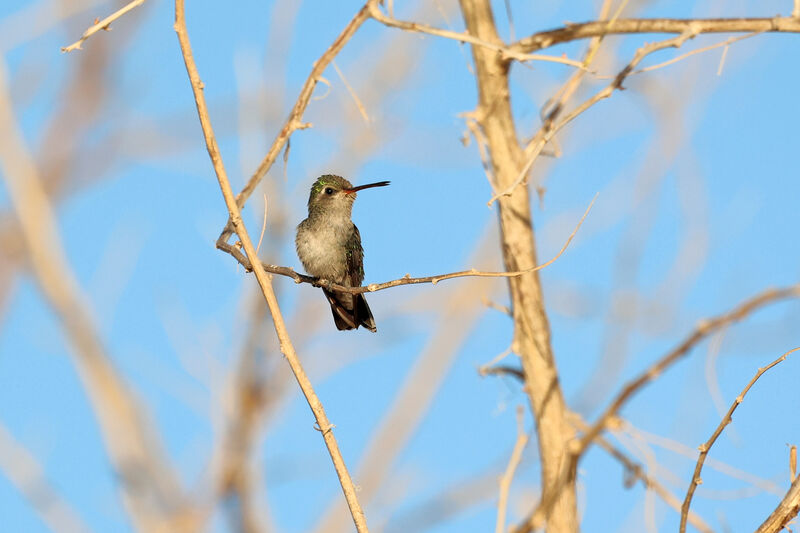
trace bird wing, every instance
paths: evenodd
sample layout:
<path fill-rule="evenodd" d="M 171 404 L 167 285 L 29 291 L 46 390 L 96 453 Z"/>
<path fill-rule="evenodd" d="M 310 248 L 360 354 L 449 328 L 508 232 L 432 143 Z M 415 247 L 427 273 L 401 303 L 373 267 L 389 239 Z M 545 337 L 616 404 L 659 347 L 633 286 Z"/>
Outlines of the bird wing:
<path fill-rule="evenodd" d="M 357 227 L 353 224 L 353 231 L 350 239 L 346 247 L 347 253 L 347 270 L 350 278 L 349 280 L 352 287 L 356 287 L 360 286 L 364 278 L 363 257 L 363 249 L 361 243 L 360 233 Z"/>

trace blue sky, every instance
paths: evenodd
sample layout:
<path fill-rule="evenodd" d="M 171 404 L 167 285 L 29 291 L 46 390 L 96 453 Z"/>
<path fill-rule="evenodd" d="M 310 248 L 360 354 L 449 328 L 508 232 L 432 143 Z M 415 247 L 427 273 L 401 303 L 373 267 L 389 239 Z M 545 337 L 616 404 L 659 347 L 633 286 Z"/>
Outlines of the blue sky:
<path fill-rule="evenodd" d="M 533 209 L 541 261 L 556 254 L 596 192 L 600 197 L 569 250 L 541 273 L 564 392 L 570 406 L 593 418 L 621 385 L 683 339 L 699 319 L 721 313 L 767 287 L 790 285 L 798 280 L 797 135 L 798 36 L 766 34 L 731 45 L 719 76 L 720 48 L 627 80 L 626 89 L 587 111 L 559 135 L 561 158 L 541 158 L 532 176 L 547 191 Z M 39 155 L 49 119 L 65 103 L 73 70 L 92 47 L 111 50 L 102 80 L 112 88 L 88 132 L 76 132 L 80 152 L 58 210 L 61 238 L 113 361 L 144 402 L 186 487 L 202 487 L 224 410 L 226 377 L 235 367 L 257 296 L 254 280 L 213 245 L 227 215 L 204 147 L 174 31 L 172 3 L 152 0 L 68 56 L 58 50 L 113 7 L 101 2 L 52 27 L 33 31 L 45 16 L 24 13 L 0 38 L 22 130 L 33 153 Z M 251 235 L 260 233 L 265 195 L 269 195 L 263 257 L 299 269 L 293 248 L 293 227 L 304 217 L 308 189 L 319 173 L 339 173 L 358 183 L 391 179 L 392 186 L 360 193 L 354 212 L 366 252 L 366 283 L 480 267 L 500 269 L 495 211 L 485 205 L 491 194 L 473 141 L 465 146 L 462 113 L 474 109 L 476 96 L 469 49 L 454 42 L 399 32 L 369 20 L 335 60 L 373 119 L 365 124 L 337 72 L 329 67 L 304 117 L 315 127 L 294 134 L 286 168 L 280 158 L 244 211 Z M 442 367 L 431 402 L 366 513 L 374 529 L 397 530 L 424 504 L 445 489 L 502 473 L 516 436 L 515 406 L 528 404 L 518 384 L 507 378 L 480 377 L 475 369 L 508 347 L 512 330 L 508 318 L 480 303 L 483 297 L 507 305 L 504 282 L 445 281 L 435 286 L 400 287 L 368 295 L 380 333 L 335 331 L 320 290 L 276 277 L 275 285 L 293 337 L 332 422 L 346 461 L 353 471 L 406 379 L 421 364 Z M 188 29 L 233 187 L 240 188 L 270 145 L 315 60 L 358 9 L 359 2 L 292 2 L 188 3 Z M 51 482 L 93 531 L 130 531 L 93 415 L 61 329 L 31 277 L 17 276 L 0 312 L 0 422 L 38 459 Z M 797 302 L 773 305 L 725 331 L 717 343 L 704 343 L 626 406 L 621 414 L 642 432 L 620 437 L 642 461 L 652 452 L 663 482 L 682 500 L 695 461 L 662 445 L 694 449 L 710 435 L 719 419 L 707 375 L 713 375 L 725 408 L 758 368 L 799 344 Z M 710 457 L 759 479 L 733 477 L 707 465 L 692 507 L 716 530 L 752 531 L 776 504 L 788 484 L 788 448 L 800 435 L 795 409 L 800 361 L 791 358 L 758 381 Z M 269 414 L 257 464 L 264 482 L 260 497 L 281 532 L 310 531 L 341 491 L 306 403 L 291 382 L 288 396 Z M 579 485 L 583 531 L 675 530 L 677 514 L 658 501 L 651 520 L 642 486 L 624 489 L 622 467 L 597 449 L 581 463 Z M 537 63 L 512 68 L 512 99 L 521 136 L 535 132 L 541 105 L 571 72 L 567 66 Z M 638 16 L 769 16 L 791 12 L 791 2 L 660 2 L 627 8 Z M 511 1 L 516 36 L 594 17 L 594 2 L 528 3 Z M 0 514 L 7 531 L 46 532 L 46 526 L 7 478 L 0 474 Z M 497 488 L 489 482 L 488 496 L 429 531 L 485 531 L 494 528 Z M 508 520 L 515 524 L 535 502 L 538 470 L 533 439 L 513 484 Z M 431 4 L 396 1 L 396 16 L 462 30 L 453 2 L 442 2 L 448 20 Z M 601 73 L 614 74 L 651 35 L 609 39 L 596 64 Z M 260 347 L 269 364 L 285 373 L 269 321 L 263 322 Z M 53 10 L 52 4 L 13 1 L 0 4 L 0 24 L 33 5 Z M 648 65 L 723 39 L 702 35 L 679 50 L 661 51 Z M 505 39 L 510 31 L 502 2 L 495 2 L 495 16 Z M 577 58 L 585 42 L 547 51 Z M 591 79 L 577 97 L 586 98 L 607 82 Z M 211 531 L 228 531 L 223 513 L 217 513 Z M 0 185 L 2 208 L 11 207 Z"/>

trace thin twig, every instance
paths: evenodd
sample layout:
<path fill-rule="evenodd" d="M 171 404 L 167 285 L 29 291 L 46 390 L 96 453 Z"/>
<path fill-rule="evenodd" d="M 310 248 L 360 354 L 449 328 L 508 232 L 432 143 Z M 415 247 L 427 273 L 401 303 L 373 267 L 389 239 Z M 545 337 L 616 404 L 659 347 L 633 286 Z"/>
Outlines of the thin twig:
<path fill-rule="evenodd" d="M 193 58 L 185 20 L 184 0 L 175 0 L 175 27 L 194 97 L 207 149 L 225 201 L 232 227 L 241 240 L 247 257 L 252 258 L 255 267 L 253 271 L 261 289 L 271 314 L 281 349 L 316 419 L 318 429 L 322 434 L 338 476 L 356 528 L 359 533 L 367 533 L 368 529 L 365 517 L 358 500 L 355 486 L 348 472 L 332 430 L 333 428 L 315 391 L 302 366 L 289 336 L 272 286 L 271 279 L 257 259 L 254 246 L 241 217 L 241 212 L 227 176 L 210 120 L 203 92 L 203 85 Z"/>
<path fill-rule="evenodd" d="M 692 499 L 698 485 L 702 484 L 701 474 L 704 462 L 711 448 L 727 425 L 732 422 L 732 415 L 737 408 L 742 402 L 745 396 L 751 388 L 761 376 L 769 370 L 785 360 L 793 352 L 800 350 L 800 346 L 788 351 L 765 367 L 761 367 L 747 384 L 731 405 L 727 412 L 718 425 L 713 433 L 706 442 L 699 447 L 700 453 L 695 466 L 694 472 L 687 491 L 681 510 L 680 533 L 685 533 L 688 513 Z"/>
<path fill-rule="evenodd" d="M 532 273 L 550 266 L 565 252 L 590 211 L 598 195 L 595 195 L 575 228 L 557 254 L 547 262 L 524 270 L 511 272 L 487 272 L 474 269 L 432 276 L 411 278 L 408 274 L 401 278 L 381 283 L 375 283 L 358 287 L 348 287 L 336 284 L 324 279 L 316 278 L 301 274 L 288 267 L 260 263 L 262 268 L 267 272 L 292 278 L 297 283 L 308 283 L 314 286 L 345 293 L 358 294 L 369 292 L 374 292 L 398 286 L 405 285 L 429 283 L 433 284 L 450 279 L 464 277 L 480 277 L 513 278 Z M 253 271 L 252 264 L 237 246 L 226 243 L 217 242 L 217 247 L 233 256 L 247 271 Z"/>
<path fill-rule="evenodd" d="M 623 465 L 626 475 L 639 480 L 647 489 L 651 490 L 660 497 L 663 501 L 677 512 L 681 513 L 681 501 L 654 477 L 648 474 L 644 466 L 635 461 L 604 437 L 600 436 L 596 441 L 599 447 L 608 453 Z M 713 533 L 711 527 L 699 516 L 695 513 L 690 511 L 688 519 L 691 524 L 703 533 Z M 584 431 L 589 427 L 579 414 L 572 413 L 572 421 L 579 430 Z"/>
<path fill-rule="evenodd" d="M 264 205 L 262 226 L 258 242 L 255 250 L 257 256 L 260 249 L 263 240 L 263 236 L 264 236 L 267 223 L 268 202 L 267 197 L 265 192 L 263 196 L 264 201 Z"/>
<path fill-rule="evenodd" d="M 732 310 L 719 316 L 701 321 L 690 335 L 675 348 L 658 360 L 655 364 L 627 383 L 599 418 L 585 434 L 581 439 L 576 451 L 577 456 L 582 454 L 588 447 L 593 439 L 602 432 L 605 427 L 634 394 L 661 375 L 664 371 L 688 353 L 699 343 L 710 335 L 732 323 L 739 321 L 766 305 L 782 300 L 800 296 L 800 286 L 795 285 L 785 288 L 767 290 L 749 299 Z"/>
<path fill-rule="evenodd" d="M 114 13 L 89 27 L 82 35 L 79 40 L 68 46 L 60 48 L 63 53 L 67 53 L 77 49 L 81 49 L 82 44 L 90 37 L 101 30 L 110 30 L 110 24 L 118 19 L 131 10 L 143 4 L 147 0 L 132 0 L 132 1 Z"/>
<path fill-rule="evenodd" d="M 370 118 L 365 107 L 359 98 L 357 94 L 337 65 L 335 60 L 333 60 L 332 65 L 340 79 L 343 83 L 354 102 L 359 112 L 366 123 L 370 123 Z"/>
<path fill-rule="evenodd" d="M 501 44 L 496 44 L 483 40 L 468 33 L 463 33 L 437 28 L 421 23 L 398 20 L 383 13 L 380 9 L 378 0 L 369 0 L 368 4 L 371 18 L 385 25 L 407 31 L 432 35 L 453 40 L 462 43 L 468 43 L 490 49 L 502 54 L 508 60 L 553 62 L 575 67 L 583 70 L 585 68 L 582 62 L 562 57 L 527 53 L 512 49 Z"/>
<path fill-rule="evenodd" d="M 528 436 L 524 429 L 524 411 L 521 405 L 517 407 L 517 438 L 505 471 L 500 480 L 499 498 L 498 501 L 498 510 L 496 522 L 495 533 L 503 533 L 505 530 L 505 522 L 508 503 L 508 497 L 514 474 L 520 462 L 523 451 L 528 441 Z"/>
<path fill-rule="evenodd" d="M 676 37 L 657 42 L 644 45 L 638 49 L 629 63 L 621 70 L 607 86 L 579 105 L 557 123 L 553 120 L 548 120 L 536 136 L 525 149 L 526 160 L 517 177 L 510 185 L 500 192 L 495 194 L 488 202 L 489 207 L 501 197 L 511 195 L 518 186 L 525 184 L 530 169 L 546 145 L 555 134 L 578 116 L 597 103 L 611 96 L 615 90 L 623 90 L 623 82 L 633 73 L 636 66 L 647 56 L 657 51 L 671 47 L 679 47 L 687 40 L 692 38 L 696 35 L 688 31 Z"/>
<path fill-rule="evenodd" d="M 561 43 L 604 35 L 662 33 L 682 34 L 688 31 L 696 35 L 706 33 L 780 32 L 795 33 L 800 32 L 800 19 L 792 17 L 774 17 L 770 18 L 722 18 L 700 19 L 672 19 L 664 18 L 642 19 L 619 19 L 615 21 L 594 21 L 577 24 L 569 24 L 563 27 L 537 33 L 522 39 L 508 47 L 514 52 L 529 53 L 548 48 Z"/>
<path fill-rule="evenodd" d="M 764 32 L 753 32 L 747 34 L 729 38 L 724 41 L 693 50 L 675 57 L 666 61 L 639 69 L 631 74 L 638 74 L 651 71 L 662 68 L 680 61 L 694 55 L 715 49 L 723 46 L 727 48 L 730 44 L 762 34 Z M 718 74 L 720 72 L 718 68 Z"/>

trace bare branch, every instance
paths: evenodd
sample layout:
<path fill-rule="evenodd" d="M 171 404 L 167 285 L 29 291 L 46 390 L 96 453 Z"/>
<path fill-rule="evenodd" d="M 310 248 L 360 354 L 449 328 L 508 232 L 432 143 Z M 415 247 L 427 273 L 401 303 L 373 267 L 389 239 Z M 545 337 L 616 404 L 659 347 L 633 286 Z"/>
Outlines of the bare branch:
<path fill-rule="evenodd" d="M 723 18 L 701 19 L 669 19 L 665 18 L 649 19 L 620 19 L 613 21 L 595 21 L 578 24 L 569 24 L 564 27 L 538 33 L 520 40 L 509 47 L 512 51 L 520 53 L 530 53 L 564 43 L 576 40 L 599 36 L 621 34 L 670 33 L 676 34 L 691 33 L 695 35 L 706 33 L 778 32 L 795 33 L 800 32 L 800 19 L 791 17 L 775 17 L 771 18 Z"/>
<path fill-rule="evenodd" d="M 651 71 L 665 67 L 678 62 L 688 57 L 718 48 L 723 46 L 727 48 L 730 44 L 759 35 L 764 32 L 754 32 L 747 34 L 729 38 L 723 41 L 687 52 L 664 62 L 642 68 L 635 71 L 631 74 L 638 74 Z"/>
<path fill-rule="evenodd" d="M 257 257 L 254 246 L 241 217 L 241 212 L 227 176 L 210 120 L 203 92 L 203 85 L 193 58 L 185 20 L 184 0 L 175 0 L 175 27 L 194 97 L 208 152 L 228 210 L 230 224 L 240 239 L 248 258 L 252 258 L 255 266 L 253 271 L 261 289 L 271 314 L 281 349 L 316 419 L 318 429 L 322 434 L 333 463 L 358 533 L 367 533 L 368 529 L 365 517 L 357 498 L 355 486 L 348 472 L 332 430 L 333 426 L 329 421 L 322 405 L 301 364 L 290 338 L 269 277 Z"/>
<path fill-rule="evenodd" d="M 101 30 L 110 30 L 110 24 L 118 19 L 133 9 L 143 4 L 147 0 L 132 0 L 132 1 L 111 15 L 94 24 L 83 33 L 79 40 L 68 46 L 60 48 L 63 53 L 68 53 L 77 49 L 81 49 L 82 44 L 90 37 Z"/>
<path fill-rule="evenodd" d="M 597 197 L 595 195 L 573 231 L 557 254 L 547 262 L 524 270 L 509 272 L 495 272 L 479 271 L 475 269 L 431 276 L 413 278 L 408 275 L 398 279 L 381 283 L 375 283 L 357 287 L 348 287 L 336 284 L 324 279 L 316 278 L 298 273 L 291 268 L 261 263 L 262 268 L 267 272 L 292 278 L 297 283 L 308 283 L 314 286 L 345 293 L 356 294 L 378 291 L 397 286 L 428 283 L 435 284 L 444 280 L 463 277 L 479 277 L 514 278 L 535 272 L 545 268 L 554 263 L 566 250 L 589 213 Z M 237 246 L 217 241 L 217 248 L 227 252 L 235 258 L 248 272 L 252 271 L 252 264 Z"/>
<path fill-rule="evenodd" d="M 606 426 L 628 400 L 643 387 L 656 379 L 669 367 L 691 351 L 695 346 L 710 335 L 730 324 L 741 320 L 766 305 L 782 300 L 800 296 L 800 285 L 796 285 L 784 288 L 767 290 L 751 298 L 738 306 L 733 310 L 713 318 L 701 321 L 690 335 L 685 340 L 637 377 L 627 383 L 599 418 L 584 435 L 580 440 L 575 453 L 579 457 L 588 447 L 594 438 L 601 433 Z"/>
<path fill-rule="evenodd" d="M 685 533 L 688 513 L 692 499 L 698 485 L 702 483 L 701 477 L 700 477 L 705 460 L 710 450 L 726 426 L 731 423 L 733 413 L 741 403 L 749 390 L 762 375 L 769 370 L 785 360 L 787 356 L 796 351 L 800 350 L 800 346 L 788 351 L 765 367 L 759 368 L 757 372 L 736 398 L 709 439 L 699 447 L 700 453 L 696 463 L 693 475 L 688 488 L 686 496 L 683 502 L 681 510 L 680 533 Z M 797 509 L 794 509 L 794 514 L 797 515 Z"/>
<path fill-rule="evenodd" d="M 756 531 L 756 533 L 778 533 L 784 530 L 791 520 L 795 518 L 800 510 L 800 476 L 792 484 L 785 496 L 774 511 Z"/>
<path fill-rule="evenodd" d="M 599 436 L 596 441 L 599 447 L 605 451 L 622 464 L 625 469 L 626 475 L 641 481 L 646 488 L 656 493 L 663 501 L 677 512 L 681 512 L 681 501 L 655 478 L 649 475 L 643 465 L 633 460 L 624 452 L 615 446 L 605 437 Z M 703 533 L 713 533 L 711 527 L 699 516 L 695 513 L 690 511 L 687 517 L 690 523 Z M 589 426 L 577 413 L 573 413 L 573 421 L 579 430 L 585 431 Z"/>
<path fill-rule="evenodd" d="M 633 58 L 614 78 L 606 87 L 579 105 L 562 119 L 557 122 L 553 118 L 549 118 L 525 149 L 526 161 L 519 172 L 516 179 L 507 187 L 492 197 L 487 204 L 490 205 L 503 196 L 510 196 L 516 188 L 525 183 L 530 170 L 544 148 L 556 133 L 578 116 L 600 101 L 610 97 L 615 90 L 622 90 L 625 79 L 633 73 L 636 66 L 648 55 L 660 50 L 671 47 L 680 47 L 685 41 L 694 37 L 694 33 L 684 33 L 676 37 L 661 41 L 644 45 L 637 50 Z M 550 117 L 555 117 L 560 111 L 560 107 L 556 106 Z"/>
<path fill-rule="evenodd" d="M 524 448 L 528 441 L 528 436 L 524 429 L 524 414 L 522 406 L 518 406 L 517 411 L 517 438 L 506 469 L 500 480 L 500 486 L 495 533 L 505 533 L 505 521 L 508 502 L 508 496 L 515 471 L 520 462 Z"/>
<path fill-rule="evenodd" d="M 541 61 L 559 63 L 586 70 L 582 62 L 562 57 L 525 53 L 498 44 L 494 44 L 467 33 L 462 33 L 436 28 L 422 23 L 402 21 L 386 15 L 379 9 L 379 0 L 369 0 L 368 4 L 371 18 L 387 26 L 396 28 L 406 31 L 427 34 L 453 40 L 462 43 L 468 43 L 498 52 L 505 58 L 521 61 Z"/>

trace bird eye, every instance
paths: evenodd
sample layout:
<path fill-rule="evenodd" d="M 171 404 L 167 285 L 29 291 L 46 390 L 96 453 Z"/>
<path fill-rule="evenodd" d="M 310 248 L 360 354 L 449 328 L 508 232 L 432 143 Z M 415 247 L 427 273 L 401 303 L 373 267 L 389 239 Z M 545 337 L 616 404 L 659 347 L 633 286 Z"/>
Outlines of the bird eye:
<path fill-rule="evenodd" d="M 332 193 L 334 192 L 333 188 L 329 187 L 327 187 L 324 192 L 328 195 L 334 194 Z"/>

